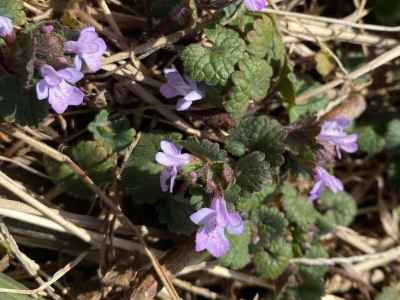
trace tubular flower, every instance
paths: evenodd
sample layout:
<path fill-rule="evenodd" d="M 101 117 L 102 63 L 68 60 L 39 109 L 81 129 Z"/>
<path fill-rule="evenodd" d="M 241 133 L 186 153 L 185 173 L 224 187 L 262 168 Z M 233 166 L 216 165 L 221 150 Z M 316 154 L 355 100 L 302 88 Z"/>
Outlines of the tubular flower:
<path fill-rule="evenodd" d="M 195 249 L 198 252 L 206 250 L 214 257 L 221 257 L 228 251 L 230 246 L 228 240 L 225 236 L 225 227 L 229 234 L 238 235 L 242 234 L 244 227 L 243 222 L 239 214 L 235 212 L 228 212 L 225 201 L 223 197 L 214 197 L 210 208 L 203 208 L 191 215 L 190 218 L 192 222 L 200 226 L 196 234 Z"/>
<path fill-rule="evenodd" d="M 334 176 L 329 174 L 324 168 L 317 166 L 314 170 L 314 185 L 309 194 L 309 200 L 314 201 L 314 200 L 319 198 L 321 193 L 326 187 L 330 189 L 333 193 L 336 193 L 340 191 L 343 191 L 343 185 L 341 181 L 337 178 Z"/>
<path fill-rule="evenodd" d="M 13 27 L 12 20 L 9 18 L 4 16 L 0 16 L 0 37 L 4 38 L 8 43 L 12 43 L 14 42 L 16 37 L 15 34 Z"/>
<path fill-rule="evenodd" d="M 199 90 L 195 81 L 184 75 L 183 78 L 175 68 L 171 68 L 163 70 L 168 83 L 163 84 L 160 88 L 160 93 L 165 97 L 169 99 L 179 96 L 183 96 L 178 101 L 176 107 L 176 111 L 182 111 L 186 110 L 191 106 L 194 101 L 198 101 L 204 97 L 200 90 Z"/>
<path fill-rule="evenodd" d="M 69 105 L 78 105 L 82 104 L 84 96 L 83 92 L 76 87 L 69 84 L 70 83 L 74 84 L 83 78 L 83 74 L 74 68 L 67 68 L 57 71 L 51 65 L 43 65 L 40 70 L 41 76 L 43 77 L 36 85 L 36 89 L 37 99 L 42 100 L 48 98 L 48 101 L 54 111 L 60 114 L 64 112 Z"/>
<path fill-rule="evenodd" d="M 179 171 L 182 166 L 188 164 L 191 160 L 191 156 L 188 154 L 182 154 L 181 149 L 172 143 L 164 140 L 165 141 L 161 141 L 160 147 L 163 152 L 158 152 L 156 155 L 155 160 L 160 164 L 166 167 L 161 173 L 160 178 L 160 185 L 163 192 L 169 191 L 172 194 L 176 177 Z"/>
<path fill-rule="evenodd" d="M 265 8 L 266 4 L 266 0 L 244 0 L 244 4 L 247 9 L 251 11 L 261 11 Z"/>
<path fill-rule="evenodd" d="M 94 27 L 87 27 L 81 31 L 78 41 L 69 41 L 65 42 L 64 47 L 65 51 L 71 53 L 75 53 L 76 55 L 74 60 L 76 68 L 80 70 L 82 66 L 82 59 L 88 68 L 92 72 L 97 72 L 101 67 L 101 59 L 107 48 L 105 41 L 101 38 L 97 34 Z"/>
<path fill-rule="evenodd" d="M 321 131 L 317 138 L 317 139 L 324 147 L 328 152 L 332 152 L 333 148 L 338 158 L 341 159 L 341 150 L 348 153 L 352 153 L 356 152 L 358 148 L 357 143 L 357 134 L 348 134 L 343 130 L 348 127 L 350 122 L 344 118 L 337 118 L 324 122 L 321 127 Z"/>

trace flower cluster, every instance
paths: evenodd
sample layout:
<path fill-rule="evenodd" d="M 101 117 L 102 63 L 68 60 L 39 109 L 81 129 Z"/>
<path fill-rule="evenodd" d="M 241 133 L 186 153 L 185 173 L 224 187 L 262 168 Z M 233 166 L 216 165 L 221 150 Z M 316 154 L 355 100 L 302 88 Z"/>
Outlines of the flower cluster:
<path fill-rule="evenodd" d="M 342 118 L 336 118 L 331 120 L 327 121 L 322 124 L 320 133 L 317 137 L 317 141 L 324 149 L 329 154 L 334 157 L 335 155 L 340 159 L 342 156 L 341 151 L 352 153 L 356 152 L 358 148 L 357 143 L 357 134 L 347 134 L 345 130 L 349 125 L 349 120 Z M 334 176 L 329 174 L 325 169 L 318 165 L 314 170 L 314 185 L 309 194 L 309 200 L 313 201 L 319 198 L 321 193 L 325 188 L 329 188 L 334 193 L 341 191 L 343 191 L 343 185 L 341 181 Z"/>
<path fill-rule="evenodd" d="M 240 235 L 243 231 L 243 222 L 239 214 L 234 212 L 228 212 L 225 200 L 221 195 L 213 198 L 210 208 L 203 208 L 190 216 L 191 221 L 200 226 L 196 236 L 196 251 L 201 251 L 206 250 L 215 257 L 219 257 L 225 254 L 229 249 L 229 242 L 225 235 L 225 227 L 229 234 Z M 163 140 L 160 144 L 162 152 L 158 152 L 154 158 L 157 162 L 165 167 L 160 176 L 160 184 L 162 191 L 172 193 L 177 175 L 181 168 L 185 165 L 190 163 L 192 158 L 189 154 L 182 154 L 181 149 L 169 141 Z"/>
<path fill-rule="evenodd" d="M 75 67 L 56 70 L 51 66 L 46 64 L 40 67 L 40 73 L 43 79 L 39 80 L 36 85 L 36 93 L 39 100 L 47 99 L 53 110 L 60 114 L 64 112 L 70 106 L 74 106 L 82 104 L 84 96 L 83 92 L 78 88 L 72 85 L 76 83 L 83 78 L 82 67 L 82 60 L 84 61 L 89 71 L 94 72 L 98 71 L 101 67 L 101 58 L 107 48 L 104 40 L 98 36 L 93 27 L 88 27 L 81 31 L 78 41 L 69 41 L 65 42 L 64 47 L 65 52 L 76 54 L 74 61 Z M 52 32 L 54 28 L 51 26 L 42 26 L 42 32 L 47 33 Z"/>

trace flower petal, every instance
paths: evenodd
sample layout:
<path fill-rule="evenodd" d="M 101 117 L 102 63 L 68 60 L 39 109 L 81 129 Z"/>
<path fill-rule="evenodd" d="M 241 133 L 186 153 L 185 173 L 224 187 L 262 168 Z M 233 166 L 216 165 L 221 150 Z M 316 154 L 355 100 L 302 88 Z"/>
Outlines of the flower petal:
<path fill-rule="evenodd" d="M 203 227 L 197 231 L 195 241 L 195 250 L 196 252 L 200 252 L 206 249 L 208 244 L 208 235 L 206 229 Z"/>
<path fill-rule="evenodd" d="M 177 166 L 181 165 L 181 161 L 175 157 L 170 155 L 168 155 L 162 152 L 158 152 L 155 157 L 156 162 L 160 164 L 168 167 Z"/>
<path fill-rule="evenodd" d="M 49 94 L 49 88 L 45 80 L 43 79 L 38 82 L 37 81 L 36 88 L 36 92 L 38 100 L 42 100 L 48 98 Z"/>
<path fill-rule="evenodd" d="M 180 95 L 178 91 L 172 86 L 168 83 L 164 83 L 166 84 L 161 85 L 160 89 L 160 93 L 166 98 L 173 98 Z"/>
<path fill-rule="evenodd" d="M 49 87 L 54 87 L 59 85 L 62 80 L 62 79 L 58 74 L 56 70 L 51 66 L 46 64 L 47 65 L 43 65 L 40 69 L 40 72 L 42 76 L 46 82 Z"/>
<path fill-rule="evenodd" d="M 168 154 L 173 156 L 177 156 L 181 154 L 181 149 L 179 148 L 173 143 L 166 140 L 162 140 L 160 144 L 160 147 L 162 151 L 166 154 Z"/>
<path fill-rule="evenodd" d="M 84 75 L 78 70 L 75 68 L 66 68 L 58 71 L 58 75 L 60 76 L 67 81 L 71 83 L 75 83 L 82 79 Z"/>
<path fill-rule="evenodd" d="M 80 44 L 78 42 L 74 41 L 68 41 L 64 43 L 64 51 L 69 53 L 73 53 L 77 54 L 80 53 Z"/>
<path fill-rule="evenodd" d="M 82 68 L 82 61 L 79 55 L 76 55 L 74 58 L 74 65 L 75 67 L 79 72 Z"/>
<path fill-rule="evenodd" d="M 101 62 L 102 57 L 97 55 L 87 54 L 82 54 L 81 56 L 90 71 L 94 73 L 95 72 L 99 71 L 101 68 L 102 63 Z"/>
<path fill-rule="evenodd" d="M 237 235 L 239 235 L 243 233 L 244 228 L 244 224 L 242 219 L 239 213 L 229 213 L 228 216 L 228 225 L 226 226 L 227 230 L 230 234 Z"/>
<path fill-rule="evenodd" d="M 176 105 L 176 110 L 179 111 L 184 111 L 188 109 L 192 105 L 192 101 L 188 101 L 183 98 L 182 98 L 180 99 L 179 99 Z"/>
<path fill-rule="evenodd" d="M 193 90 L 193 91 L 184 96 L 184 99 L 187 101 L 195 101 L 200 100 L 204 97 L 203 96 L 201 92 L 197 90 Z"/>
<path fill-rule="evenodd" d="M 161 189 L 163 192 L 167 192 L 169 189 L 168 180 L 169 180 L 171 176 L 171 172 L 170 172 L 169 168 L 166 168 L 161 172 L 160 177 L 160 185 Z"/>
<path fill-rule="evenodd" d="M 207 208 L 203 208 L 199 210 L 191 215 L 190 216 L 190 220 L 194 223 L 198 225 L 206 225 L 207 221 L 209 221 L 210 217 L 215 218 L 215 212 L 213 209 Z"/>
<path fill-rule="evenodd" d="M 210 254 L 215 257 L 220 257 L 224 255 L 229 249 L 229 242 L 225 236 L 224 233 L 224 228 L 222 227 L 217 226 L 213 231 L 209 232 L 208 236 L 207 245 L 207 249 Z"/>

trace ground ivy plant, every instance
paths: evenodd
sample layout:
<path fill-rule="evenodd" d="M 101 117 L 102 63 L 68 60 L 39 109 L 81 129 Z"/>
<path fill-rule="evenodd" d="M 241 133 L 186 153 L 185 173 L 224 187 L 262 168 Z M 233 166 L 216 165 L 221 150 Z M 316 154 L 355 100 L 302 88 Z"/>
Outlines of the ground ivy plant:
<path fill-rule="evenodd" d="M 71 143 L 64 152 L 74 160 L 98 186 L 107 191 L 115 181 L 127 208 L 157 217 L 150 225 L 164 227 L 176 234 L 185 235 L 198 252 L 207 251 L 223 265 L 236 270 L 252 264 L 261 277 L 272 280 L 284 275 L 293 278 L 288 286 L 276 294 L 279 299 L 320 299 L 325 268 L 290 265 L 291 259 L 297 257 L 327 257 L 329 253 L 319 244 L 320 237 L 340 226 L 350 225 L 356 213 L 354 199 L 345 192 L 342 182 L 332 175 L 335 159 L 340 159 L 343 154 L 357 152 L 357 135 L 346 132 L 351 121 L 339 117 L 331 120 L 317 121 L 313 114 L 320 109 L 322 99 L 312 99 L 316 103 L 303 107 L 293 103 L 305 81 L 296 78 L 274 18 L 260 12 L 264 6 L 252 6 L 251 1 L 237 1 L 224 9 L 213 22 L 184 47 L 175 65 L 165 66 L 165 84 L 153 92 L 168 103 L 177 100 L 176 113 L 183 118 L 194 107 L 211 106 L 210 115 L 222 116 L 219 126 L 204 128 L 212 116 L 202 125 L 203 137 L 193 137 L 173 130 L 168 126 L 135 128 L 133 120 L 126 117 L 117 103 L 108 104 L 107 110 L 99 111 L 87 124 L 88 134 L 78 142 Z M 2 56 L 1 67 L 7 71 L 0 79 L 0 117 L 3 122 L 14 122 L 20 125 L 39 126 L 50 113 L 63 114 L 71 106 L 82 105 L 85 95 L 80 85 L 87 73 L 97 72 L 101 66 L 100 58 L 108 47 L 91 26 L 75 33 L 55 21 L 42 24 L 25 26 L 11 40 L 11 31 L 3 37 L 5 42 L 0 45 Z M 94 197 L 90 190 L 83 187 L 78 176 L 67 165 L 44 158 L 43 163 L 50 177 L 74 198 L 90 199 Z M 16 24 L 23 25 L 25 18 L 16 7 L 23 2 L 0 0 L 0 14 Z M 371 149 L 368 139 L 377 139 L 372 129 L 358 128 L 357 132 L 367 140 L 361 144 L 366 151 L 377 152 L 381 148 Z M 396 123 L 390 123 L 387 147 L 397 150 Z M 279 102 L 285 111 L 280 116 L 268 113 L 267 106 Z M 115 171 L 122 166 L 122 175 L 117 179 Z M 206 134 L 209 129 L 217 129 L 214 135 Z M 307 180 L 309 186 L 300 185 Z"/>

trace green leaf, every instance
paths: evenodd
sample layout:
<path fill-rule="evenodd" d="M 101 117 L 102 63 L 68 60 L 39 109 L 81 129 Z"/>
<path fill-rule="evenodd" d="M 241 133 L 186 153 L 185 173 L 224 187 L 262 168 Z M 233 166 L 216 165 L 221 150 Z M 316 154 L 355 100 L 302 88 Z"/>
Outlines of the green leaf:
<path fill-rule="evenodd" d="M 177 135 L 170 135 L 155 133 L 144 133 L 131 155 L 127 163 L 127 166 L 122 175 L 122 185 L 127 193 L 132 196 L 132 200 L 136 203 L 141 204 L 145 203 L 150 204 L 156 203 L 158 199 L 163 193 L 160 187 L 160 173 L 163 167 L 155 162 L 155 156 L 158 151 L 160 151 L 160 144 L 161 140 L 172 140 L 177 139 Z"/>
<path fill-rule="evenodd" d="M 242 119 L 234 129 L 230 132 L 230 136 L 226 138 L 225 143 L 226 149 L 232 154 L 236 156 L 242 156 L 249 151 L 260 151 L 265 153 L 266 157 L 266 161 L 270 163 L 272 167 L 276 167 L 282 165 L 284 161 L 283 155 L 284 147 L 283 141 L 285 136 L 284 130 L 279 122 L 266 116 L 259 116 L 257 117 L 247 117 Z"/>
<path fill-rule="evenodd" d="M 325 293 L 324 287 L 322 282 L 320 281 L 319 281 L 311 283 L 307 282 L 307 284 L 301 284 L 292 289 L 293 293 L 293 299 L 300 300 L 321 300 Z"/>
<path fill-rule="evenodd" d="M 375 299 L 376 300 L 396 300 L 400 299 L 400 291 L 399 291 L 394 287 L 384 287 L 382 291 Z"/>
<path fill-rule="evenodd" d="M 272 177 L 269 163 L 265 161 L 265 154 L 261 152 L 256 151 L 249 154 L 239 159 L 235 169 L 236 176 L 236 183 L 240 186 L 243 191 L 252 192 L 256 192 L 261 190 L 264 185 L 272 183 Z"/>
<path fill-rule="evenodd" d="M 182 53 L 181 57 L 183 61 L 185 72 L 188 73 L 193 80 L 202 81 L 211 86 L 224 86 L 231 75 L 234 71 L 235 66 L 243 56 L 246 48 L 245 42 L 240 37 L 238 33 L 230 29 L 223 28 L 222 26 L 218 26 L 214 29 L 205 30 L 205 34 L 213 46 L 207 47 L 200 43 L 189 45 Z"/>
<path fill-rule="evenodd" d="M 0 80 L 0 118 L 4 118 L 7 122 L 15 122 L 21 125 L 35 126 L 48 115 L 48 107 L 46 101 L 38 101 L 33 95 L 31 91 L 25 90 L 22 84 L 15 77 L 2 77 Z"/>
<path fill-rule="evenodd" d="M 258 232 L 261 242 L 265 245 L 270 245 L 271 241 L 275 241 L 285 236 L 288 228 L 288 221 L 281 212 L 277 209 L 273 207 L 269 208 L 264 206 L 253 212 L 252 218 L 253 224 L 257 224 Z"/>
<path fill-rule="evenodd" d="M 322 282 L 324 276 L 328 269 L 326 266 L 310 266 L 300 265 L 299 268 L 299 274 L 302 280 L 302 281 L 306 281 L 308 284 L 312 284 L 317 282 L 320 281 Z M 308 250 L 305 254 L 304 257 L 309 258 L 328 258 L 329 256 L 326 250 L 319 245 L 315 245 L 309 249 Z"/>
<path fill-rule="evenodd" d="M 26 287 L 7 275 L 2 273 L 0 273 L 0 288 L 9 289 L 23 290 L 27 289 Z M 40 297 L 34 297 L 36 298 L 27 295 L 8 293 L 1 293 L 1 299 L 4 300 L 34 300 L 32 299 L 40 300 L 44 300 L 44 298 Z"/>
<path fill-rule="evenodd" d="M 387 128 L 386 137 L 386 148 L 392 151 L 394 151 L 399 152 L 400 148 L 400 119 L 395 119 L 390 121 Z"/>
<path fill-rule="evenodd" d="M 384 150 L 385 144 L 385 139 L 378 134 L 374 129 L 373 126 L 366 125 L 368 126 L 365 126 L 355 127 L 355 133 L 357 133 L 358 137 L 357 144 L 358 142 L 359 150 L 365 152 L 370 156 L 372 156 L 379 153 Z"/>
<path fill-rule="evenodd" d="M 278 61 L 282 60 L 284 53 L 284 47 L 282 39 L 280 36 L 273 19 L 267 16 L 263 16 L 263 17 L 256 20 L 253 25 L 254 29 L 247 34 L 247 39 L 249 43 L 248 48 L 248 52 L 258 57 L 262 58 L 266 57 L 270 59 Z"/>
<path fill-rule="evenodd" d="M 274 279 L 281 275 L 286 268 L 289 264 L 289 262 L 293 255 L 291 245 L 282 239 L 275 241 L 267 251 L 260 250 L 254 254 L 253 260 L 257 273 L 264 278 L 269 279 Z"/>
<path fill-rule="evenodd" d="M 319 201 L 319 210 L 323 213 L 322 217 L 322 221 L 332 227 L 341 226 L 347 226 L 351 224 L 355 217 L 357 212 L 357 207 L 355 202 L 353 198 L 348 194 L 344 192 L 333 193 L 330 191 L 324 191 L 321 195 Z"/>
<path fill-rule="evenodd" d="M 209 140 L 203 139 L 199 141 L 198 139 L 193 137 L 189 137 L 189 138 L 181 143 L 183 147 L 193 154 L 201 158 L 205 158 L 213 162 L 224 162 L 227 157 L 226 151 L 220 149 L 220 144 L 211 142 Z"/>
<path fill-rule="evenodd" d="M 235 205 L 237 210 L 243 215 L 250 215 L 254 211 L 258 210 L 265 202 L 267 202 L 269 197 L 273 194 L 276 189 L 276 184 L 269 184 L 262 187 L 261 191 L 252 193 L 246 193 L 242 196 L 239 195 L 235 201 Z M 240 188 L 239 191 L 240 194 Z"/>
<path fill-rule="evenodd" d="M 250 225 L 246 222 L 243 233 L 240 235 L 234 235 L 226 234 L 227 237 L 230 243 L 230 248 L 227 254 L 220 258 L 219 257 L 219 261 L 223 266 L 228 267 L 235 270 L 240 269 L 246 266 L 250 261 L 249 249 L 249 245 L 251 242 L 251 232 Z"/>
<path fill-rule="evenodd" d="M 109 113 L 105 110 L 101 110 L 97 115 L 94 121 L 88 125 L 88 129 L 93 135 L 96 140 L 106 146 L 111 148 L 115 152 L 119 152 L 123 150 L 129 146 L 133 139 L 135 134 L 135 129 L 130 128 L 128 120 L 124 117 L 119 119 L 113 120 L 109 120 Z"/>
<path fill-rule="evenodd" d="M 296 86 L 297 80 L 296 76 L 291 67 L 286 60 L 285 64 L 281 72 L 278 84 L 277 89 L 280 93 L 282 99 L 285 105 L 289 107 L 293 106 L 295 104 L 296 92 Z"/>
<path fill-rule="evenodd" d="M 26 21 L 26 16 L 24 12 L 23 0 L 0 0 L 0 16 L 6 16 L 12 19 L 13 23 L 17 25 L 23 25 Z"/>
<path fill-rule="evenodd" d="M 169 231 L 179 234 L 184 234 L 189 235 L 195 231 L 196 227 L 189 217 L 193 213 L 195 212 L 195 208 L 189 199 L 185 199 L 182 195 L 177 195 L 159 202 L 157 206 L 157 210 L 159 215 L 159 221 L 162 223 L 167 225 Z"/>
<path fill-rule="evenodd" d="M 72 150 L 71 157 L 73 161 L 77 163 L 94 182 L 98 185 L 104 184 L 110 182 L 112 178 L 111 170 L 112 170 L 114 158 L 110 149 L 95 141 L 82 141 L 75 146 Z M 58 162 L 45 157 L 44 164 L 48 173 L 55 183 L 63 185 L 65 188 L 66 192 L 84 198 L 93 196 L 93 192 L 83 184 L 79 177 L 67 164 Z"/>
<path fill-rule="evenodd" d="M 232 88 L 225 106 L 226 109 L 234 119 L 240 119 L 246 112 L 251 100 L 260 101 L 265 98 L 269 89 L 271 78 L 273 74 L 273 70 L 267 61 L 256 57 L 249 57 L 247 56 L 239 62 L 239 70 L 232 74 L 232 81 L 234 86 Z"/>
<path fill-rule="evenodd" d="M 285 211 L 286 215 L 290 222 L 292 222 L 297 225 L 304 230 L 308 228 L 310 225 L 314 224 L 318 216 L 318 212 L 314 208 L 312 204 L 304 197 L 298 195 L 297 191 L 289 183 L 285 183 L 282 189 L 282 204 Z"/>

